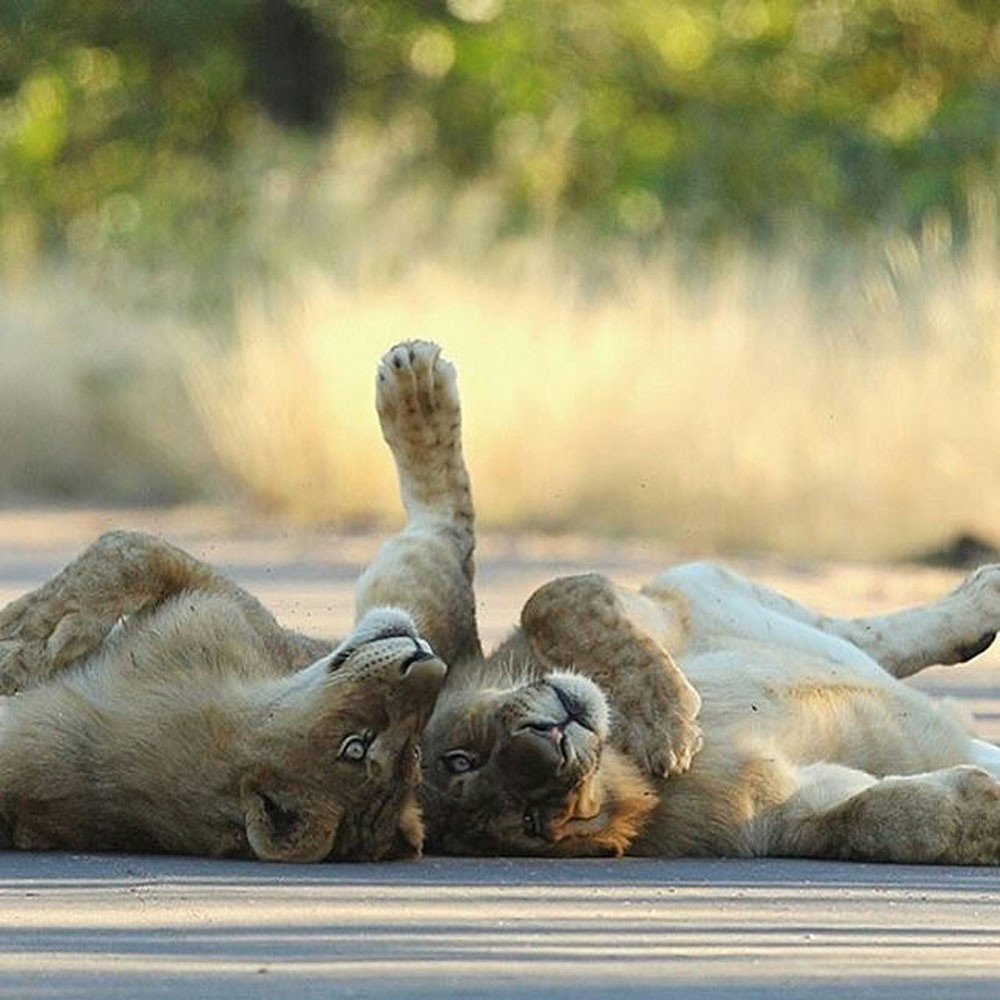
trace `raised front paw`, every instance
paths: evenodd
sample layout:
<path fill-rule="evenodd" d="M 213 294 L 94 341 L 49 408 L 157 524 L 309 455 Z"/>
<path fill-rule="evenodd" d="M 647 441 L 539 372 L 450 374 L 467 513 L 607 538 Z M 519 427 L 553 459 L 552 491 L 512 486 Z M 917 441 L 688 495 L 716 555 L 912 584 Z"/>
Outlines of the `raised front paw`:
<path fill-rule="evenodd" d="M 415 453 L 408 458 L 417 459 L 424 450 L 451 446 L 459 438 L 460 404 L 454 366 L 441 356 L 441 347 L 431 342 L 415 340 L 399 343 L 384 355 L 378 367 L 376 404 L 384 436 L 395 454 L 398 450 Z"/>
<path fill-rule="evenodd" d="M 439 345 L 424 341 L 407 341 L 393 347 L 381 359 L 377 376 L 376 404 L 383 434 L 396 462 L 404 504 L 412 515 L 414 508 L 427 509 L 450 516 L 471 514 L 470 486 L 461 447 L 461 410 L 455 368 L 441 356 Z"/>

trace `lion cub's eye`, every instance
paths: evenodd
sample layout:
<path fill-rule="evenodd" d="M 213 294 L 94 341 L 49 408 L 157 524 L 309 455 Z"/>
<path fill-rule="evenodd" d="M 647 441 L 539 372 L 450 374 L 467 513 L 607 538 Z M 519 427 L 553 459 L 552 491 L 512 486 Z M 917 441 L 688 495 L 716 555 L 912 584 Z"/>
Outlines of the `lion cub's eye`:
<path fill-rule="evenodd" d="M 367 733 L 349 735 L 341 744 L 338 755 L 339 759 L 355 762 L 363 761 L 374 738 L 374 734 Z"/>
<path fill-rule="evenodd" d="M 459 750 L 455 750 L 444 754 L 442 759 L 448 771 L 453 774 L 460 774 L 467 773 L 475 769 L 477 765 L 476 758 L 471 754 L 465 751 Z"/>
<path fill-rule="evenodd" d="M 527 809 L 522 818 L 523 832 L 530 837 L 537 837 L 541 836 L 541 824 L 538 812 L 532 809 Z"/>

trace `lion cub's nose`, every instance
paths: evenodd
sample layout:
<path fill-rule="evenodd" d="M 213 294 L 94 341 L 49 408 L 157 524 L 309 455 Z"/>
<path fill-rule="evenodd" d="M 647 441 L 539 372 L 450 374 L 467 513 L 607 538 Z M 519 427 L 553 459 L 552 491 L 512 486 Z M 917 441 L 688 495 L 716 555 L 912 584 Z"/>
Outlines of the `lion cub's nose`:
<path fill-rule="evenodd" d="M 400 673 L 406 675 L 414 664 L 431 659 L 435 658 L 434 653 L 427 647 L 418 646 L 414 651 L 403 659 L 400 665 Z"/>
<path fill-rule="evenodd" d="M 399 673 L 402 688 L 406 693 L 405 697 L 411 709 L 426 709 L 436 698 L 446 675 L 447 668 L 444 662 L 427 649 L 421 648 L 408 655 L 400 664 Z"/>

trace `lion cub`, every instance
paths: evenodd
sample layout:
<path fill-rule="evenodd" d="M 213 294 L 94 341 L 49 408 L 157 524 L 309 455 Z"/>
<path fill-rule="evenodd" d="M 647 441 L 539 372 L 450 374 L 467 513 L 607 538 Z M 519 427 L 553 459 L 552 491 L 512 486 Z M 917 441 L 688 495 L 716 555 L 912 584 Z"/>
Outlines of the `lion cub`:
<path fill-rule="evenodd" d="M 828 618 L 719 567 L 702 563 L 671 569 L 635 592 L 593 573 L 555 580 L 532 594 L 510 639 L 484 659 L 475 631 L 473 505 L 461 447 L 459 402 L 454 371 L 434 344 L 411 342 L 392 348 L 379 367 L 378 410 L 399 476 L 408 525 L 387 544 L 359 584 L 359 598 L 406 606 L 435 648 L 449 650 L 451 670 L 424 734 L 423 795 L 429 849 L 463 854 L 590 855 L 599 854 L 785 856 L 907 862 L 997 865 L 1000 857 L 1000 749 L 973 737 L 945 707 L 901 681 L 927 666 L 966 660 L 987 648 L 1000 625 L 1000 566 L 983 567 L 938 602 L 876 618 Z"/>
<path fill-rule="evenodd" d="M 334 648 L 283 629 L 256 600 L 207 566 L 155 537 L 117 531 L 103 536 L 57 577 L 0 612 L 0 677 L 8 696 L 0 698 L 0 846 L 27 849 L 155 851 L 307 862 L 329 859 L 377 859 L 418 856 L 424 832 L 415 791 L 419 778 L 419 738 L 447 670 L 402 610 L 371 608 L 344 642 Z"/>

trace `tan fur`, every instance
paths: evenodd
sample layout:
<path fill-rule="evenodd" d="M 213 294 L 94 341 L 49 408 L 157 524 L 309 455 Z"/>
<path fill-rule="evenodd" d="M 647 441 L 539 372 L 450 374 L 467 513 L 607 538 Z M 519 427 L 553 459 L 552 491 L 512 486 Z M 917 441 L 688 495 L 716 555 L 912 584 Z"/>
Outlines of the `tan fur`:
<path fill-rule="evenodd" d="M 394 453 L 410 522 L 369 570 L 359 595 L 362 610 L 373 593 L 406 607 L 439 644 L 460 651 L 424 735 L 424 797 L 430 849 L 462 853 L 708 855 L 788 855 L 907 862 L 1000 864 L 1000 749 L 974 739 L 947 709 L 898 680 L 932 664 L 965 660 L 990 644 L 1000 619 L 1000 567 L 985 567 L 940 602 L 875 618 L 833 620 L 717 566 L 696 563 L 666 572 L 636 594 L 593 574 L 552 581 L 529 598 L 518 630 L 488 658 L 477 656 L 472 578 L 472 500 L 462 457 L 454 372 L 433 344 L 409 343 L 390 350 L 380 370 L 379 410 L 386 439 Z"/>
<path fill-rule="evenodd" d="M 7 693 L 0 714 L 0 844 L 21 849 L 146 850 L 298 861 L 413 856 L 421 850 L 422 824 L 414 790 L 419 777 L 417 740 L 446 672 L 402 611 L 373 608 L 353 633 L 337 648 L 282 629 L 255 599 L 187 554 L 151 536 L 116 531 L 102 537 L 56 578 L 0 612 L 0 675 Z"/>
<path fill-rule="evenodd" d="M 454 368 L 433 344 L 417 342 L 398 345 L 384 356 L 377 372 L 376 401 L 383 434 L 395 459 L 407 521 L 404 530 L 389 541 L 357 582 L 358 611 L 383 604 L 415 609 L 418 628 L 444 660 L 451 665 L 481 657 L 474 602 L 468 599 L 473 579 L 473 510 L 469 480 L 461 447 L 460 405 Z"/>

